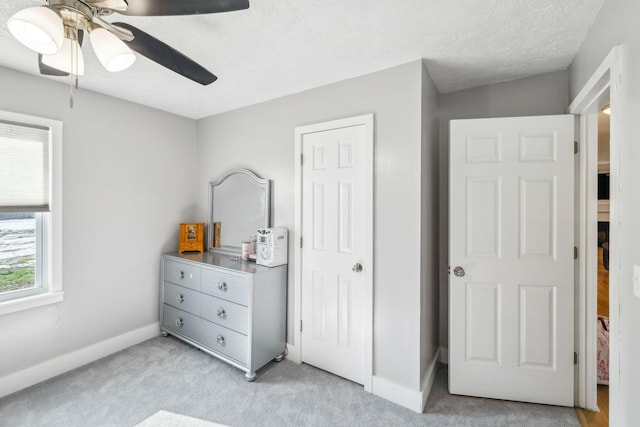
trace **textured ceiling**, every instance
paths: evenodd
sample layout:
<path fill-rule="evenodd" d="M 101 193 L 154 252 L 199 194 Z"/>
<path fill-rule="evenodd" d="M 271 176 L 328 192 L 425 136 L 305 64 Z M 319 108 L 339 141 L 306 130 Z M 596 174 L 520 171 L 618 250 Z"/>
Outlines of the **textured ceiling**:
<path fill-rule="evenodd" d="M 481 85 L 500 82 L 567 68 L 584 39 L 604 0 L 252 0 L 249 10 L 218 14 L 182 17 L 128 17 L 115 14 L 106 18 L 111 22 L 120 21 L 132 24 L 160 39 L 198 62 L 218 76 L 218 80 L 210 86 L 200 86 L 140 56 L 131 68 L 119 73 L 110 73 L 102 68 L 88 43 L 83 47 L 87 72 L 80 79 L 80 87 L 196 119 L 391 67 L 414 60 L 423 59 L 439 91 L 444 93 Z M 36 55 L 13 39 L 6 29 L 7 19 L 22 8 L 44 4 L 43 0 L 14 0 L 0 2 L 0 65 L 38 75 Z M 67 83 L 69 78 L 52 78 Z"/>

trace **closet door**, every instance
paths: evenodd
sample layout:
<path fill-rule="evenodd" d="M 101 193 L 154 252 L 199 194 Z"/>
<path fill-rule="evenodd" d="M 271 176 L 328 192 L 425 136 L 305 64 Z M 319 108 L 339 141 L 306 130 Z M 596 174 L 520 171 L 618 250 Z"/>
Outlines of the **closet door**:
<path fill-rule="evenodd" d="M 303 134 L 300 143 L 304 161 L 302 165 L 302 234 L 301 263 L 302 267 L 301 300 L 301 351 L 302 361 L 366 386 L 371 382 L 372 290 L 372 185 L 372 116 L 368 116 L 369 123 L 356 118 L 322 124 Z"/>

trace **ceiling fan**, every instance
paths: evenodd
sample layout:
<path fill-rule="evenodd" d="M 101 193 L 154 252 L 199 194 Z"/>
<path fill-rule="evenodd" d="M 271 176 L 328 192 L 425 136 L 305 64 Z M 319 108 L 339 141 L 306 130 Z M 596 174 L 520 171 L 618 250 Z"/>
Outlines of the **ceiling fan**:
<path fill-rule="evenodd" d="M 127 23 L 109 23 L 102 18 L 115 13 L 130 16 L 168 16 L 206 14 L 240 10 L 249 8 L 249 0 L 46 0 L 47 5 L 31 7 L 19 11 L 8 20 L 8 28 L 12 35 L 27 47 L 37 52 L 40 72 L 44 75 L 65 76 L 70 74 L 81 75 L 85 72 L 81 47 L 85 32 L 88 32 L 92 46 L 101 64 L 109 71 L 122 71 L 134 63 L 135 57 L 132 50 L 165 67 L 185 77 L 203 85 L 213 83 L 217 77 L 183 54 L 143 31 Z"/>

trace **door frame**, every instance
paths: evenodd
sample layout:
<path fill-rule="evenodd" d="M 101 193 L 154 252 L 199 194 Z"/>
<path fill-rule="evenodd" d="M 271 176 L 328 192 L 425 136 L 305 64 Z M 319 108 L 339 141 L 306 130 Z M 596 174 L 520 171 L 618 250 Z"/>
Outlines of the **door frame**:
<path fill-rule="evenodd" d="M 294 254 L 293 266 L 294 270 L 294 327 L 293 344 L 287 344 L 288 358 L 297 363 L 302 363 L 301 323 L 302 315 L 302 252 L 300 243 L 302 238 L 302 149 L 303 137 L 307 134 L 354 126 L 365 126 L 365 163 L 364 167 L 365 177 L 365 236 L 363 260 L 365 266 L 369 267 L 364 269 L 365 298 L 363 302 L 365 343 L 362 358 L 365 373 L 364 389 L 368 392 L 372 392 L 373 370 L 373 276 L 374 266 L 373 262 L 374 226 L 373 204 L 374 200 L 374 113 L 363 115 L 308 125 L 296 127 L 294 141 L 295 147 L 294 168 L 295 182 L 294 187 L 295 197 L 294 201 L 295 209 L 294 232 L 293 236 Z"/>
<path fill-rule="evenodd" d="M 595 319 L 597 315 L 597 205 L 597 160 L 597 115 L 600 101 L 608 94 L 611 105 L 620 105 L 621 91 L 622 47 L 616 46 L 610 52 L 569 106 L 569 113 L 579 115 L 579 174 L 577 232 L 578 247 L 582 248 L 578 263 L 576 298 L 577 315 L 576 348 L 578 353 L 576 406 L 597 411 L 597 323 L 588 319 Z M 619 208 L 620 204 L 619 173 L 620 140 L 615 125 L 615 110 L 611 109 L 610 121 L 610 211 L 609 234 L 610 250 L 609 275 L 609 423 L 616 426 L 619 420 L 620 372 L 619 346 L 620 332 L 619 294 L 620 268 L 618 246 L 619 238 Z"/>

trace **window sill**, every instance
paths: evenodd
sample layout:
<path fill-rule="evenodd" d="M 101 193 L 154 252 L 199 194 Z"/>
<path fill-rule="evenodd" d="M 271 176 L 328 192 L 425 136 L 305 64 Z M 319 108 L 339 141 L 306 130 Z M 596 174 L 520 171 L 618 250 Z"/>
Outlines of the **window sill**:
<path fill-rule="evenodd" d="M 49 292 L 8 301 L 0 302 L 0 315 L 2 315 L 30 309 L 46 305 L 54 304 L 63 301 L 64 292 L 60 291 Z"/>

